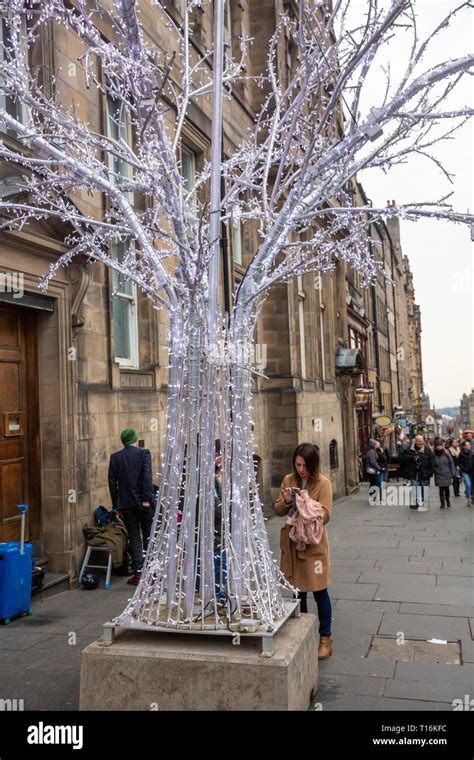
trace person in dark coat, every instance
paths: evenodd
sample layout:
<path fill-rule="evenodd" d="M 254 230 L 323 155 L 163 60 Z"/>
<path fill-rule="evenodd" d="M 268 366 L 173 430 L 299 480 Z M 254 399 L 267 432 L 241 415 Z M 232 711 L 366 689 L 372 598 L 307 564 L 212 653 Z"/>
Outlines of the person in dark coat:
<path fill-rule="evenodd" d="M 412 491 L 414 495 L 413 502 L 411 508 L 424 512 L 428 509 L 424 503 L 424 488 L 429 485 L 430 478 L 433 474 L 433 467 L 434 461 L 432 451 L 424 442 L 423 436 L 417 434 L 410 449 L 403 453 L 402 456 L 405 476 L 411 481 Z"/>
<path fill-rule="evenodd" d="M 369 492 L 369 503 L 374 503 L 375 500 L 379 503 L 381 492 L 380 474 L 382 469 L 378 461 L 377 450 L 379 444 L 376 439 L 370 439 L 368 448 L 364 456 L 365 470 L 368 476 L 370 485 Z"/>
<path fill-rule="evenodd" d="M 459 443 L 456 439 L 452 439 L 450 444 L 449 451 L 453 460 L 455 472 L 453 479 L 453 488 L 455 497 L 460 497 L 460 484 L 462 479 L 460 470 L 459 465 L 459 458 L 461 451 L 459 447 Z"/>
<path fill-rule="evenodd" d="M 379 476 L 380 483 L 381 489 L 388 482 L 389 476 L 389 466 L 391 459 L 390 453 L 387 447 L 383 447 L 380 443 L 376 449 L 378 463 L 381 469 Z"/>
<path fill-rule="evenodd" d="M 112 454 L 110 458 L 108 478 L 110 495 L 113 509 L 117 510 L 128 531 L 128 550 L 131 558 L 133 575 L 127 583 L 131 585 L 138 585 L 143 565 L 143 556 L 148 544 L 153 519 L 155 502 L 152 481 L 152 463 L 150 450 L 138 447 L 138 435 L 134 430 L 127 428 L 120 433 L 123 449 Z"/>
<path fill-rule="evenodd" d="M 470 441 L 463 441 L 460 456 L 459 454 L 458 463 L 463 481 L 465 486 L 466 506 L 471 506 L 471 496 L 472 482 L 474 478 L 474 459 L 472 453 Z"/>
<path fill-rule="evenodd" d="M 435 485 L 439 487 L 440 501 L 440 508 L 450 507 L 450 494 L 449 489 L 452 481 L 455 474 L 455 470 L 452 458 L 448 451 L 446 450 L 442 441 L 440 441 L 435 445 L 433 467 L 435 479 Z"/>

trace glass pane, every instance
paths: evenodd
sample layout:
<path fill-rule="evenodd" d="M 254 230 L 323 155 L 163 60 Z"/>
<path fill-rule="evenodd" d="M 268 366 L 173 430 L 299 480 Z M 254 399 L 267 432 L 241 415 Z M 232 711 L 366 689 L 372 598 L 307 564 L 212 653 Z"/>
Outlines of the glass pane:
<path fill-rule="evenodd" d="M 240 222 L 236 224 L 232 224 L 232 248 L 233 260 L 238 264 L 242 265 L 242 239 L 241 226 Z"/>
<path fill-rule="evenodd" d="M 125 276 L 115 270 L 112 270 L 112 284 L 113 290 L 122 293 L 133 296 L 133 285 L 132 281 L 126 279 Z M 127 241 L 112 243 L 112 258 L 122 261 L 128 250 L 130 243 Z"/>
<path fill-rule="evenodd" d="M 124 359 L 131 359 L 130 313 L 131 304 L 126 300 L 116 296 L 113 299 L 114 332 L 115 344 L 115 356 Z"/>

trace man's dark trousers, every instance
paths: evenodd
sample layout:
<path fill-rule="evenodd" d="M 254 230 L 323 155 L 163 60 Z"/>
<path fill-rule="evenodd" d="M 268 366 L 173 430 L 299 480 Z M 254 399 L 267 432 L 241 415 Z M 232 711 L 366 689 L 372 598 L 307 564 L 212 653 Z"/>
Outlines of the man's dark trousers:
<path fill-rule="evenodd" d="M 128 551 L 131 557 L 132 571 L 136 574 L 142 570 L 144 557 L 142 553 L 147 550 L 153 518 L 154 512 L 153 507 L 138 506 L 140 507 L 120 510 L 120 515 L 124 522 L 128 532 Z M 143 550 L 142 552 L 142 537 L 143 539 Z"/>

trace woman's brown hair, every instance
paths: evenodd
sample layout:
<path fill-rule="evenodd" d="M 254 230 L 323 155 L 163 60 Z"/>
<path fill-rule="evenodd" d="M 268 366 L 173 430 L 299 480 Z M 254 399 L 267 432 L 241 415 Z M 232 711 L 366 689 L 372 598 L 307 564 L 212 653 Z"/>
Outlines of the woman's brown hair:
<path fill-rule="evenodd" d="M 300 488 L 302 484 L 301 478 L 296 469 L 295 462 L 297 457 L 299 456 L 303 458 L 305 462 L 306 468 L 309 474 L 309 480 L 315 482 L 319 479 L 320 471 L 320 457 L 319 448 L 317 445 L 310 443 L 303 443 L 297 447 L 293 455 L 293 468 L 295 477 Z"/>

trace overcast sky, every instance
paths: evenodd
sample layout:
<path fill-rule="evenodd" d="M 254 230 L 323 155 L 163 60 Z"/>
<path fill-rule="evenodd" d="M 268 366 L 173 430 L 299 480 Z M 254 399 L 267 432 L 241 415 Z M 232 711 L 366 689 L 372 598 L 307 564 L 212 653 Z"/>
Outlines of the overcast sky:
<path fill-rule="evenodd" d="M 403 253 L 409 256 L 414 278 L 416 299 L 421 308 L 424 387 L 435 407 L 458 405 L 461 395 L 474 387 L 473 368 L 473 245 L 468 227 L 437 220 L 424 220 L 416 222 L 402 221 L 401 228 Z M 437 146 L 435 155 L 455 176 L 453 186 L 430 161 L 414 157 L 405 165 L 394 168 L 386 175 L 378 170 L 369 170 L 358 175 L 367 193 L 377 207 L 392 198 L 399 204 L 415 201 L 434 201 L 449 192 L 455 191 L 450 201 L 455 209 L 463 212 L 474 209 L 472 146 L 474 142 L 473 120 L 448 142 Z M 437 37 L 437 41 L 424 57 L 419 73 L 435 65 L 471 52 L 474 35 L 474 12 L 466 11 Z M 417 0 L 414 5 L 417 11 L 419 37 L 423 39 L 460 2 Z M 407 61 L 411 39 L 403 30 L 387 47 L 392 74 L 402 73 Z M 371 80 L 365 107 L 379 105 L 378 94 L 384 92 L 385 77 L 377 65 Z M 450 106 L 474 105 L 472 78 L 467 77 L 449 101 Z M 351 13 L 360 13 L 368 5 L 364 0 L 351 0 Z"/>

